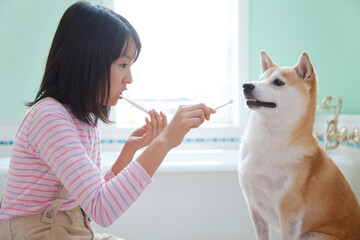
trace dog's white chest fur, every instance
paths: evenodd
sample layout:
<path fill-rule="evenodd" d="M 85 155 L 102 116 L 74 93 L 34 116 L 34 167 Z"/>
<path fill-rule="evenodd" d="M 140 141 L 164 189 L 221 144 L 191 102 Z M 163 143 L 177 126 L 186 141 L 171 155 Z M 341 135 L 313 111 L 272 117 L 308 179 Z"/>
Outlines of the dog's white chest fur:
<path fill-rule="evenodd" d="M 280 222 L 280 202 L 286 191 L 289 187 L 292 180 L 292 175 L 280 166 L 274 166 L 265 162 L 271 162 L 274 155 L 266 156 L 266 154 L 260 150 L 259 152 L 254 154 L 250 154 L 241 162 L 239 172 L 240 182 L 248 203 L 251 208 L 256 209 L 258 213 L 262 215 L 265 220 L 276 228 L 279 228 Z M 256 160 L 261 159 L 261 162 Z"/>
<path fill-rule="evenodd" d="M 281 200 L 291 186 L 293 179 L 293 174 L 289 169 L 289 164 L 295 163 L 302 157 L 304 153 L 301 149 L 293 147 L 283 147 L 288 141 L 287 132 L 274 134 L 270 128 L 265 127 L 256 124 L 256 119 L 252 118 L 252 123 L 247 129 L 242 142 L 240 152 L 239 177 L 241 185 L 250 209 L 257 212 L 265 221 L 277 229 L 280 228 L 280 206 Z"/>

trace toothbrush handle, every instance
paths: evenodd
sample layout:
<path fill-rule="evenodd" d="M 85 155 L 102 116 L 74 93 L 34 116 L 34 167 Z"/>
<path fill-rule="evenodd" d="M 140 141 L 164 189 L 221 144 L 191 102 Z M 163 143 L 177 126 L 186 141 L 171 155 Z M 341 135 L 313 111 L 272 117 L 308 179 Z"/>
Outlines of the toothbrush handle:
<path fill-rule="evenodd" d="M 215 108 L 213 109 L 216 110 L 217 110 L 231 103 L 229 102 L 227 103 L 226 103 Z"/>
<path fill-rule="evenodd" d="M 130 103 L 132 105 L 145 113 L 149 114 L 148 113 L 148 110 L 144 108 L 136 103 L 128 99 L 123 97 L 123 99 L 124 99 Z"/>

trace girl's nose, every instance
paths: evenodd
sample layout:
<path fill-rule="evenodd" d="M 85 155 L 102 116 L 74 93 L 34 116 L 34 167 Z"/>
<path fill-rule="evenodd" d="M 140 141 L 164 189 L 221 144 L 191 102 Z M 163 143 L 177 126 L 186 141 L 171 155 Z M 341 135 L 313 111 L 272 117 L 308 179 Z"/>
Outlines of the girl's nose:
<path fill-rule="evenodd" d="M 132 75 L 130 71 L 129 73 L 125 78 L 125 82 L 129 84 L 133 82 Z"/>

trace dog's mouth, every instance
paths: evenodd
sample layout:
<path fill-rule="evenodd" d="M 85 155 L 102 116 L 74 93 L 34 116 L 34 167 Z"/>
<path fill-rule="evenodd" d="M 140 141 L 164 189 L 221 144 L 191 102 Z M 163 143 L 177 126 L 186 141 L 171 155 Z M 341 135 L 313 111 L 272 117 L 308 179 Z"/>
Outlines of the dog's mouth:
<path fill-rule="evenodd" d="M 262 107 L 271 108 L 275 108 L 276 106 L 276 104 L 272 102 L 265 102 L 259 101 L 256 99 L 252 97 L 248 97 L 246 98 L 247 102 L 246 103 L 249 108 L 258 108 Z"/>

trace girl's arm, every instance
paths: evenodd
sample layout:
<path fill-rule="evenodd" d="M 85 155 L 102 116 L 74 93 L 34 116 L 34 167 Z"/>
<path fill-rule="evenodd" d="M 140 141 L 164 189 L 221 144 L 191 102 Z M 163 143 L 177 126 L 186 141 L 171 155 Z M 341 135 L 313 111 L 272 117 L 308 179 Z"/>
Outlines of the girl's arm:
<path fill-rule="evenodd" d="M 211 114 L 217 112 L 203 104 L 197 104 L 199 105 L 184 106 L 180 106 L 174 117 L 167 127 L 160 134 L 144 151 L 137 159 L 137 162 L 146 170 L 148 174 L 152 177 L 162 162 L 168 152 L 173 148 L 179 145 L 182 141 L 185 135 L 189 132 L 191 128 L 196 128 L 200 126 L 205 120 L 209 120 Z"/>

